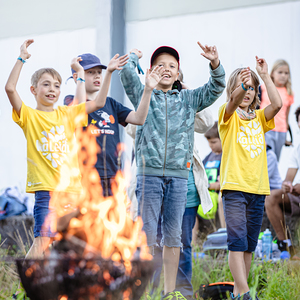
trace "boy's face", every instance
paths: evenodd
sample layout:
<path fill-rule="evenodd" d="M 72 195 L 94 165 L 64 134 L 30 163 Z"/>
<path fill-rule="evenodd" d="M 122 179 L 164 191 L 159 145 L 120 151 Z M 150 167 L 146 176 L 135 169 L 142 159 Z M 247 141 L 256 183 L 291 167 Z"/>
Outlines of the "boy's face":
<path fill-rule="evenodd" d="M 61 91 L 60 90 L 60 82 L 56 79 L 58 78 L 53 78 L 51 74 L 47 73 L 44 73 L 39 80 L 36 87 L 31 86 L 31 91 L 34 95 L 38 104 L 40 104 L 45 107 L 53 107 L 53 106 L 58 100 Z"/>
<path fill-rule="evenodd" d="M 178 69 L 178 63 L 176 59 L 171 55 L 167 53 L 162 53 L 154 60 L 152 68 L 153 68 L 157 65 L 159 66 L 163 66 L 165 70 L 163 74 L 163 77 L 159 84 L 158 84 L 156 89 L 161 90 L 159 89 L 165 90 L 165 89 L 169 90 L 171 89 L 173 84 L 177 79 L 179 74 Z"/>
<path fill-rule="evenodd" d="M 208 139 L 209 146 L 211 149 L 213 153 L 220 154 L 222 151 L 222 146 L 220 138 L 210 138 L 212 139 Z"/>
<path fill-rule="evenodd" d="M 86 70 L 85 71 L 85 82 L 86 92 L 88 93 L 92 93 L 97 92 L 100 90 L 100 86 L 102 81 L 102 68 L 98 66 L 90 69 Z"/>

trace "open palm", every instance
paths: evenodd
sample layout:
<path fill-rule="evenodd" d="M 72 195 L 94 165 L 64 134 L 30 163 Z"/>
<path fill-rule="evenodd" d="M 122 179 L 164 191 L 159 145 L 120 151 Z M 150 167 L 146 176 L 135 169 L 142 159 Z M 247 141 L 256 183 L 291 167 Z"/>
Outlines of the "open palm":
<path fill-rule="evenodd" d="M 127 62 L 129 58 L 129 56 L 127 54 L 119 57 L 119 54 L 116 54 L 110 61 L 107 67 L 107 70 L 111 72 L 115 71 L 116 70 L 121 70 L 122 68 Z"/>
<path fill-rule="evenodd" d="M 147 70 L 145 84 L 148 87 L 152 89 L 154 89 L 161 80 L 163 77 L 163 73 L 164 71 L 163 66 L 159 66 L 157 65 L 150 73 L 150 71 L 148 68 Z"/>

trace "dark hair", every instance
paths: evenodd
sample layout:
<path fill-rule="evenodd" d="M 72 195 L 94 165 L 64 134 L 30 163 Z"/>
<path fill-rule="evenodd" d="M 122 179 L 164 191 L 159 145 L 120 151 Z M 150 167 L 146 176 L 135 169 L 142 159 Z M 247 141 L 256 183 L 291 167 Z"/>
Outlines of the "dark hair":
<path fill-rule="evenodd" d="M 300 113 L 300 106 L 296 109 L 295 114 L 296 118 L 296 122 L 298 122 L 299 117 Z"/>
<path fill-rule="evenodd" d="M 209 140 L 209 139 L 216 138 L 221 138 L 219 137 L 218 126 L 218 122 L 216 121 L 211 129 L 210 129 L 204 134 L 205 138 Z"/>

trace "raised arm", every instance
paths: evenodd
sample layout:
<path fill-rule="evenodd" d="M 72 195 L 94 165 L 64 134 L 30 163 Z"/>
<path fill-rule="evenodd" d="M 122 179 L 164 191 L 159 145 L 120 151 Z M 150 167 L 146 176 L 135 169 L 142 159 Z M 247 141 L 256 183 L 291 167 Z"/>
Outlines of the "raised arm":
<path fill-rule="evenodd" d="M 73 100 L 73 104 L 79 104 L 85 102 L 86 102 L 86 95 L 85 80 L 85 76 L 84 78 L 85 73 L 83 68 L 80 64 L 79 61 L 82 61 L 81 57 L 76 57 L 72 59 L 71 64 L 71 68 L 75 71 L 77 75 L 76 82 L 76 90 L 75 95 Z"/>
<path fill-rule="evenodd" d="M 208 82 L 202 86 L 192 90 L 182 90 L 181 93 L 184 94 L 184 98 L 188 99 L 189 102 L 196 112 L 198 112 L 211 105 L 220 97 L 224 90 L 226 85 L 225 78 L 225 72 L 223 67 L 220 63 L 216 46 L 203 46 L 199 41 L 198 44 L 203 51 L 201 55 L 210 61 L 210 77 Z"/>
<path fill-rule="evenodd" d="M 93 101 L 88 101 L 86 104 L 86 111 L 88 114 L 93 112 L 101 108 L 105 105 L 108 92 L 111 80 L 111 77 L 114 70 L 121 70 L 123 66 L 127 63 L 128 59 L 128 55 L 124 55 L 120 57 L 119 58 L 119 54 L 116 54 L 110 61 L 107 67 L 105 76 L 103 82 L 102 82 L 100 90 L 95 100 Z"/>
<path fill-rule="evenodd" d="M 27 48 L 35 41 L 32 39 L 28 39 L 21 45 L 20 50 L 20 55 L 11 72 L 5 86 L 5 90 L 12 106 L 19 116 L 20 116 L 20 112 L 22 104 L 22 101 L 16 89 L 17 84 L 21 70 L 26 59 L 30 58 L 31 54 L 28 53 Z"/>
<path fill-rule="evenodd" d="M 131 111 L 128 115 L 125 121 L 132 124 L 139 125 L 143 125 L 146 119 L 148 112 L 151 96 L 153 90 L 161 80 L 163 77 L 162 75 L 164 71 L 163 67 L 156 66 L 151 72 L 148 68 L 147 70 L 145 84 L 145 86 L 141 101 L 136 111 Z"/>
<path fill-rule="evenodd" d="M 242 70 L 239 75 L 239 79 L 237 79 L 237 85 L 236 89 L 232 92 L 231 96 L 226 106 L 224 117 L 224 121 L 225 123 L 240 105 L 241 105 L 249 87 L 249 83 L 251 76 L 251 72 L 249 67 Z"/>
<path fill-rule="evenodd" d="M 263 81 L 266 87 L 267 93 L 271 103 L 265 108 L 264 112 L 266 120 L 267 121 L 271 120 L 278 113 L 282 106 L 282 101 L 280 96 L 268 72 L 268 67 L 266 61 L 262 58 L 258 58 L 256 55 L 256 69 L 259 75 Z"/>
<path fill-rule="evenodd" d="M 128 62 L 124 67 L 119 73 L 122 84 L 129 99 L 135 108 L 136 110 L 138 106 L 142 96 L 144 89 L 144 87 L 140 80 L 140 79 L 136 71 L 136 68 L 138 64 L 139 60 L 142 56 L 142 52 L 136 49 L 132 49 L 130 52 L 129 58 Z"/>

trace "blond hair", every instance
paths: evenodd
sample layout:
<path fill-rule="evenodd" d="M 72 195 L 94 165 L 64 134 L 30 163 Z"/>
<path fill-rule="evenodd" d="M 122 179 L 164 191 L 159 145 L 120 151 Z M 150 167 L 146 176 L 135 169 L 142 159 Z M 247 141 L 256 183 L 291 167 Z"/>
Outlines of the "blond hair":
<path fill-rule="evenodd" d="M 286 61 L 282 59 L 277 59 L 273 65 L 270 75 L 272 79 L 273 83 L 274 81 L 273 74 L 275 70 L 282 66 L 287 66 L 288 68 L 289 73 L 289 77 L 285 85 L 288 94 L 291 95 L 293 94 L 292 90 L 291 79 L 290 69 L 289 65 Z"/>
<path fill-rule="evenodd" d="M 50 74 L 53 78 L 58 80 L 60 84 L 62 83 L 62 79 L 60 75 L 55 69 L 51 68 L 43 68 L 36 71 L 35 72 L 32 76 L 31 79 L 31 84 L 33 87 L 37 87 L 38 82 L 42 76 L 42 75 L 46 73 Z"/>
<path fill-rule="evenodd" d="M 234 71 L 231 74 L 228 80 L 227 85 L 226 91 L 227 97 L 227 101 L 229 101 L 231 97 L 232 92 L 236 89 L 236 85 L 237 77 L 240 75 L 241 71 L 245 68 L 239 68 Z M 259 92 L 259 88 L 260 82 L 258 77 L 254 71 L 250 70 L 251 72 L 251 76 L 254 86 L 255 94 L 253 102 L 250 104 L 249 108 L 252 110 L 256 109 L 256 108 L 260 103 L 259 97 L 258 96 Z"/>

